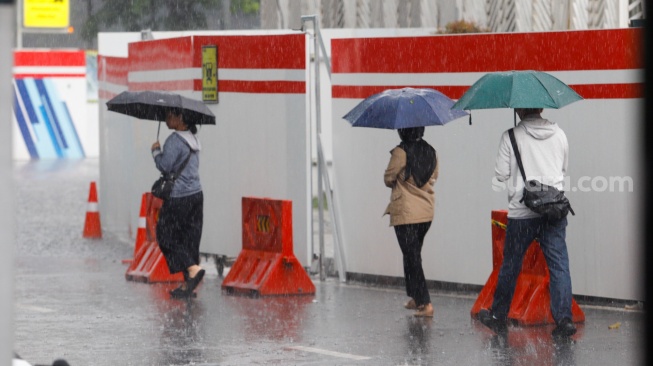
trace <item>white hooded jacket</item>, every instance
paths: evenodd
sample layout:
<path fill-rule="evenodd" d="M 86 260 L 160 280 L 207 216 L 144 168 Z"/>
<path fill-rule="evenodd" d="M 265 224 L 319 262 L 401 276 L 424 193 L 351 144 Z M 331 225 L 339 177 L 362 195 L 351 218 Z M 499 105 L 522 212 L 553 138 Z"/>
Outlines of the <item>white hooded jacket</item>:
<path fill-rule="evenodd" d="M 535 179 L 547 185 L 553 186 L 560 190 L 564 188 L 564 182 L 568 164 L 568 154 L 569 150 L 567 138 L 563 130 L 555 123 L 542 118 L 538 115 L 527 115 L 514 129 L 515 137 L 521 156 L 522 163 L 528 180 Z M 508 192 L 509 206 L 508 217 L 522 219 L 540 217 L 518 201 L 522 199 L 524 184 L 509 137 L 508 131 L 504 131 L 501 139 L 495 165 L 495 176 L 498 183 L 494 182 L 495 187 L 504 186 Z"/>

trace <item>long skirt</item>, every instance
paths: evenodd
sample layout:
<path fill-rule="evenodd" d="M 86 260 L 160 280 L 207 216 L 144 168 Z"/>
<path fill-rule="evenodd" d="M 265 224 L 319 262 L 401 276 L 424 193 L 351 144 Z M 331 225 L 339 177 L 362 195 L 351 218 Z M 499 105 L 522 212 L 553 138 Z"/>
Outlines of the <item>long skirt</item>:
<path fill-rule="evenodd" d="M 172 197 L 166 200 L 159 211 L 159 216 L 156 228 L 156 235 L 159 246 L 167 262 L 171 274 L 182 272 L 186 273 L 187 267 L 200 264 L 200 254 L 199 250 L 203 224 L 203 193 L 199 192 L 190 196 L 178 197 Z"/>

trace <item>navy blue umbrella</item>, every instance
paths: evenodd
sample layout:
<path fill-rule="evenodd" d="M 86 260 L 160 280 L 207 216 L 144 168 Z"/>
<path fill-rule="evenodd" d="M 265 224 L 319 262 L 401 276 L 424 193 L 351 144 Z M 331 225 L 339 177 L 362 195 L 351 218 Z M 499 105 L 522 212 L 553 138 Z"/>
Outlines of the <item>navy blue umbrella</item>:
<path fill-rule="evenodd" d="M 466 111 L 450 109 L 455 102 L 439 91 L 427 88 L 419 89 L 407 87 L 400 89 L 390 89 L 371 96 L 361 102 L 343 117 L 355 127 L 365 127 L 389 129 L 395 129 L 439 125 L 443 125 L 455 119 L 469 115 Z"/>

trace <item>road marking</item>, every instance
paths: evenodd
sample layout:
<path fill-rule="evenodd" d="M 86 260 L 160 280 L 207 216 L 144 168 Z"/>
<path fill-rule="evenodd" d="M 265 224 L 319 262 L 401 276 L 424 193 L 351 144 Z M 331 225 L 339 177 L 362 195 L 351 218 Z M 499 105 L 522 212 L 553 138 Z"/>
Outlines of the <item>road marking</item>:
<path fill-rule="evenodd" d="M 43 313 L 49 313 L 54 312 L 54 310 L 46 308 L 36 306 L 28 305 L 20 305 L 20 307 L 26 310 Z"/>
<path fill-rule="evenodd" d="M 366 360 L 371 359 L 371 357 L 361 356 L 343 353 L 315 348 L 311 347 L 299 346 L 290 346 L 285 348 L 287 349 L 303 351 L 326 355 L 354 360 Z"/>

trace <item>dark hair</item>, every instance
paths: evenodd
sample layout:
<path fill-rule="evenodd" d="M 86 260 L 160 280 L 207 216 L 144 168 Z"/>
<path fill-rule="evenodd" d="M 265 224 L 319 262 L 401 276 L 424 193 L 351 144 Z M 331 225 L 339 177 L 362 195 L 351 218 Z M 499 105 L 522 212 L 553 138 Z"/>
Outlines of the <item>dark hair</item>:
<path fill-rule="evenodd" d="M 196 134 L 197 132 L 197 125 L 194 123 L 188 123 L 186 122 L 182 119 L 192 134 Z"/>
<path fill-rule="evenodd" d="M 525 115 L 534 114 L 538 114 L 542 113 L 543 109 L 541 108 L 516 108 L 516 110 L 521 110 L 524 114 Z"/>
<path fill-rule="evenodd" d="M 188 122 L 186 117 L 184 116 L 183 109 L 174 107 L 176 108 L 169 108 L 168 111 L 176 116 L 180 116 L 182 117 L 182 121 L 188 128 L 191 132 L 191 133 L 196 134 L 197 132 L 197 127 L 195 123 L 193 122 Z"/>
<path fill-rule="evenodd" d="M 182 109 L 177 107 L 170 107 L 168 108 L 167 108 L 166 112 L 169 112 L 175 115 L 176 116 L 182 115 Z"/>
<path fill-rule="evenodd" d="M 421 138 L 423 137 L 425 129 L 424 127 L 415 127 L 411 128 L 404 128 L 398 129 L 398 133 L 402 141 L 407 142 L 412 142 L 417 141 Z"/>

